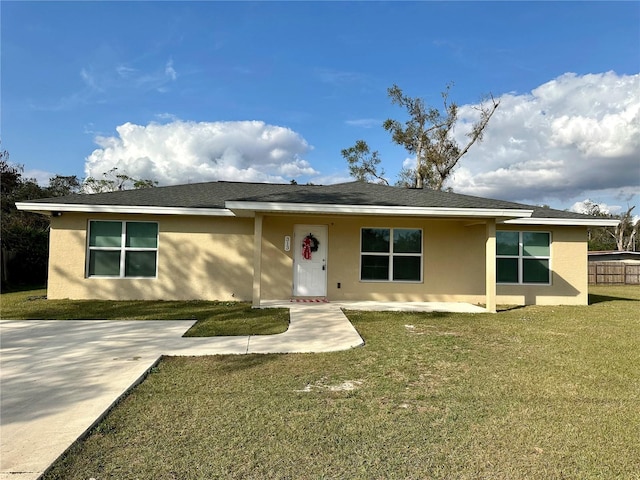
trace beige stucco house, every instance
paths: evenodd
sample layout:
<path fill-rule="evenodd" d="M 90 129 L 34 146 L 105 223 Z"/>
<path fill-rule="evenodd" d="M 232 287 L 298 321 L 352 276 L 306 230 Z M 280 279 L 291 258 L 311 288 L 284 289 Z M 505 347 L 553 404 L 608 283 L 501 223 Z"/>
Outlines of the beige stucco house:
<path fill-rule="evenodd" d="M 257 306 L 264 300 L 280 300 L 295 297 L 323 297 L 334 301 L 357 300 L 470 302 L 484 305 L 492 312 L 497 304 L 587 304 L 587 227 L 613 225 L 615 221 L 545 208 L 426 189 L 409 189 L 357 182 L 323 186 L 219 182 L 204 183 L 35 200 L 17 204 L 19 209 L 51 215 L 48 297 L 52 299 L 197 299 L 250 301 Z"/>

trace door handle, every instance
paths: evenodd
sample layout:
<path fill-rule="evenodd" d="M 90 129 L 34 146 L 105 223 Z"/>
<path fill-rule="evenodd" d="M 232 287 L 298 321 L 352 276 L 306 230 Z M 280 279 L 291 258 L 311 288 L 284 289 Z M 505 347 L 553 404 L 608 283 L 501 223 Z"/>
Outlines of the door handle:
<path fill-rule="evenodd" d="M 326 266 L 327 265 L 323 264 L 322 269 L 323 271 L 326 270 Z"/>

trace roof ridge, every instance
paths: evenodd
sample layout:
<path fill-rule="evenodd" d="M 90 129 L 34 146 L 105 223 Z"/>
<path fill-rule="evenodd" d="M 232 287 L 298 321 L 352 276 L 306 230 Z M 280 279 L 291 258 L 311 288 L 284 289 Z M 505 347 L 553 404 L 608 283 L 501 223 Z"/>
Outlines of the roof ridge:
<path fill-rule="evenodd" d="M 202 183 L 212 183 L 231 184 L 254 185 L 266 185 L 287 186 L 300 186 L 302 185 L 287 183 L 265 182 L 250 182 L 244 181 L 222 180 L 216 180 L 218 181 L 206 182 Z"/>

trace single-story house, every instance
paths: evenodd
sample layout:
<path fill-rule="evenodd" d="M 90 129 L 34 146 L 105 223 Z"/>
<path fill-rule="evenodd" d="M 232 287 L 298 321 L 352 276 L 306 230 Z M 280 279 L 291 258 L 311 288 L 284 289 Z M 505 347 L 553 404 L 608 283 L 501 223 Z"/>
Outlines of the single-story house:
<path fill-rule="evenodd" d="M 81 194 L 17 203 L 18 209 L 51 215 L 48 297 L 52 299 L 195 299 L 252 301 L 256 307 L 264 300 L 281 300 L 296 297 L 323 297 L 331 301 L 359 300 L 468 302 L 485 305 L 492 312 L 498 304 L 587 304 L 587 227 L 616 225 L 616 221 L 552 209 L 427 189 L 410 189 L 358 182 L 329 185 L 264 184 L 220 181 L 85 195 Z"/>

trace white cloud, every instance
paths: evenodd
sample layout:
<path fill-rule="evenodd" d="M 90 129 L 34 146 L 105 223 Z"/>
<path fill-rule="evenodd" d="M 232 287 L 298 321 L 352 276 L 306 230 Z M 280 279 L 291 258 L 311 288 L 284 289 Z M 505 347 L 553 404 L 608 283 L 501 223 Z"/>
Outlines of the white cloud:
<path fill-rule="evenodd" d="M 38 185 L 43 186 L 48 186 L 51 178 L 55 177 L 54 173 L 42 170 L 36 169 L 30 169 L 24 171 L 22 175 L 23 179 L 34 179 Z"/>
<path fill-rule="evenodd" d="M 372 118 L 363 118 L 361 119 L 346 120 L 345 123 L 350 126 L 363 128 L 367 128 L 378 127 L 382 125 L 383 121 L 378 119 Z"/>
<path fill-rule="evenodd" d="M 127 123 L 116 128 L 117 136 L 97 137 L 95 142 L 101 147 L 86 158 L 85 171 L 87 176 L 100 177 L 114 167 L 132 177 L 156 180 L 162 185 L 219 180 L 273 182 L 287 182 L 291 179 L 305 177 L 304 181 L 318 173 L 302 156 L 311 149 L 307 142 L 297 133 L 287 128 L 266 124 L 260 121 L 216 122 L 194 122 L 175 121 L 165 124 L 152 123 L 145 126 Z"/>
<path fill-rule="evenodd" d="M 167 62 L 165 66 L 165 75 L 174 81 L 177 79 L 177 73 L 173 66 L 173 60 L 171 57 Z"/>
<path fill-rule="evenodd" d="M 102 91 L 102 88 L 98 84 L 96 79 L 93 73 L 83 67 L 80 72 L 81 78 L 87 87 L 93 90 Z"/>
<path fill-rule="evenodd" d="M 348 173 L 340 172 L 336 172 L 329 174 L 322 174 L 314 177 L 308 180 L 310 182 L 316 185 L 327 185 L 341 183 L 346 183 L 356 181 L 353 177 L 349 176 Z M 300 182 L 298 183 L 307 183 L 305 182 Z"/>
<path fill-rule="evenodd" d="M 408 157 L 403 160 L 402 165 L 402 169 L 412 169 L 412 170 L 416 168 L 417 162 L 416 157 Z"/>
<path fill-rule="evenodd" d="M 137 74 L 137 70 L 128 66 L 124 65 L 117 65 L 116 70 L 117 74 L 121 77 L 127 79 Z"/>
<path fill-rule="evenodd" d="M 314 71 L 316 76 L 321 82 L 333 85 L 340 85 L 356 83 L 360 83 L 364 81 L 365 77 L 363 74 L 351 71 L 344 71 L 332 69 L 318 68 Z"/>
<path fill-rule="evenodd" d="M 605 203 L 601 203 L 595 202 L 587 198 L 586 200 L 575 202 L 569 209 L 570 211 L 585 214 L 590 214 L 594 207 L 597 206 L 599 210 L 602 214 L 608 215 L 615 211 L 618 211 L 622 208 L 619 206 L 610 206 Z"/>
<path fill-rule="evenodd" d="M 616 194 L 621 199 L 640 191 L 640 75 L 619 75 L 613 72 L 580 76 L 568 73 L 538 87 L 529 94 L 505 94 L 500 97 L 501 104 L 491 121 L 481 144 L 476 144 L 462 160 L 449 184 L 456 192 L 537 203 L 548 203 L 554 199 L 565 200 L 588 195 L 596 191 Z M 478 115 L 471 104 L 460 107 L 460 120 L 456 136 L 461 144 L 466 139 L 464 135 Z"/>

